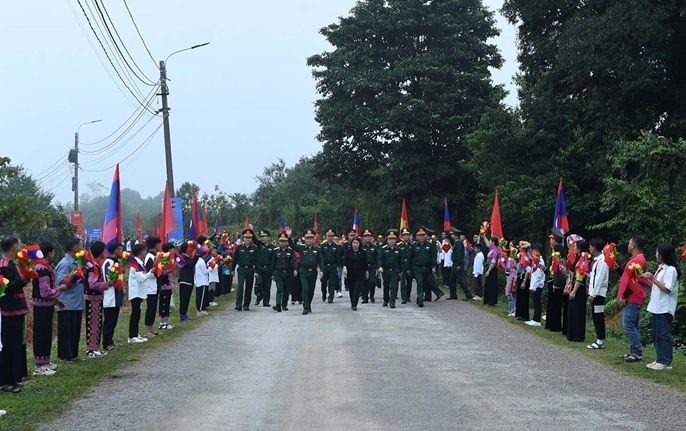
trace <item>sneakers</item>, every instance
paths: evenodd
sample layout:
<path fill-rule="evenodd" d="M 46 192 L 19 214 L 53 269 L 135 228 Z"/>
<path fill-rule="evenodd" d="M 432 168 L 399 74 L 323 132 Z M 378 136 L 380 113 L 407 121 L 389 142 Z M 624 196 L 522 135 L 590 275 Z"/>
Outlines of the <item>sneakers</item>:
<path fill-rule="evenodd" d="M 544 314 L 541 316 L 541 320 L 545 321 L 547 320 L 547 316 L 548 315 Z"/>
<path fill-rule="evenodd" d="M 472 297 L 472 300 L 475 301 L 480 301 L 483 299 L 477 295 L 476 295 Z"/>
<path fill-rule="evenodd" d="M 168 323 L 160 323 L 159 325 L 159 329 L 162 330 L 169 330 L 174 328 L 174 326 Z"/>
<path fill-rule="evenodd" d="M 57 369 L 57 365 L 51 361 L 45 366 L 48 368 L 53 371 L 56 371 Z"/>
<path fill-rule="evenodd" d="M 105 349 L 106 351 L 110 351 L 115 349 L 117 347 L 113 344 L 106 346 Z"/>
<path fill-rule="evenodd" d="M 339 298 L 343 297 L 343 294 L 339 291 L 337 291 L 335 295 L 336 295 L 337 298 Z"/>
<path fill-rule="evenodd" d="M 508 313 L 508 317 L 514 317 L 515 315 L 515 313 Z"/>
<path fill-rule="evenodd" d="M 219 304 L 213 301 L 209 303 L 209 306 L 212 307 L 218 306 Z"/>
<path fill-rule="evenodd" d="M 187 321 L 188 319 L 188 318 L 187 314 L 181 314 L 180 317 L 180 321 Z"/>
<path fill-rule="evenodd" d="M 128 338 L 128 343 L 143 343 L 148 341 L 148 339 L 143 337 L 137 336 L 138 337 Z"/>
<path fill-rule="evenodd" d="M 86 355 L 87 358 L 98 358 L 106 355 L 108 353 L 95 350 L 91 350 L 93 351 L 88 351 Z"/>
<path fill-rule="evenodd" d="M 604 343 L 598 343 L 597 341 L 589 345 L 587 345 L 587 349 L 595 350 L 600 349 L 604 349 L 605 347 Z"/>
<path fill-rule="evenodd" d="M 541 324 L 542 323 L 531 320 L 524 323 L 527 325 L 533 327 L 541 327 Z"/>
<path fill-rule="evenodd" d="M 658 371 L 667 370 L 671 370 L 673 366 L 669 365 L 665 365 L 657 362 L 653 362 L 653 363 L 647 365 L 647 368 Z"/>
<path fill-rule="evenodd" d="M 52 370 L 46 365 L 42 366 L 40 366 L 35 368 L 33 372 L 33 376 L 52 376 L 56 374 L 56 371 Z"/>

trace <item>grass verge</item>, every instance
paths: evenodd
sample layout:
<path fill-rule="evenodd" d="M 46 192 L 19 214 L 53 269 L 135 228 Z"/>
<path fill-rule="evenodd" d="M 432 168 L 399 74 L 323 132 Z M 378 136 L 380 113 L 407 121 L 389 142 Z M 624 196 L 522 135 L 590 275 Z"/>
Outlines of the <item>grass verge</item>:
<path fill-rule="evenodd" d="M 160 348 L 181 335 L 199 326 L 204 320 L 215 318 L 214 314 L 232 307 L 235 300 L 235 290 L 228 296 L 222 296 L 216 299 L 219 305 L 210 309 L 210 317 L 195 317 L 194 298 L 191 298 L 189 314 L 190 320 L 183 322 L 179 322 L 178 309 L 171 309 L 170 323 L 176 327 L 168 331 L 160 331 L 159 335 L 142 344 L 127 344 L 128 323 L 130 313 L 128 307 L 122 310 L 115 334 L 115 343 L 117 347 L 102 358 L 85 359 L 85 333 L 83 329 L 79 355 L 81 360 L 74 364 L 64 364 L 56 358 L 57 347 L 53 344 L 52 359 L 58 366 L 57 374 L 50 377 L 30 377 L 26 379 L 22 392 L 18 394 L 0 394 L 0 409 L 7 410 L 7 415 L 0 417 L 0 430 L 33 430 L 42 422 L 55 417 L 67 409 L 74 401 L 78 400 L 92 387 L 107 378 L 116 378 L 118 370 L 126 365 L 140 360 L 145 353 Z M 33 370 L 32 346 L 28 344 L 27 351 L 29 362 L 29 376 Z M 178 289 L 173 295 L 176 306 L 178 307 Z M 144 311 L 141 318 L 140 332 L 144 331 L 143 321 Z M 160 322 L 158 315 L 156 323 Z"/>
<path fill-rule="evenodd" d="M 507 301 L 504 296 L 499 299 L 498 305 L 493 307 L 484 305 L 480 302 L 477 306 L 482 309 L 498 316 L 515 326 L 535 335 L 551 343 L 573 351 L 593 361 L 610 367 L 624 374 L 647 379 L 659 384 L 666 385 L 686 393 L 686 356 L 675 350 L 672 370 L 656 371 L 646 368 L 646 364 L 655 361 L 655 349 L 651 346 L 644 347 L 644 357 L 641 362 L 633 363 L 627 363 L 617 357 L 626 353 L 629 347 L 629 339 L 622 335 L 618 335 L 619 330 L 612 330 L 608 327 L 606 343 L 606 348 L 602 350 L 590 350 L 585 347 L 596 339 L 593 324 L 590 320 L 586 324 L 586 343 L 569 342 L 561 333 L 551 332 L 542 328 L 530 327 L 512 317 L 507 317 Z"/>

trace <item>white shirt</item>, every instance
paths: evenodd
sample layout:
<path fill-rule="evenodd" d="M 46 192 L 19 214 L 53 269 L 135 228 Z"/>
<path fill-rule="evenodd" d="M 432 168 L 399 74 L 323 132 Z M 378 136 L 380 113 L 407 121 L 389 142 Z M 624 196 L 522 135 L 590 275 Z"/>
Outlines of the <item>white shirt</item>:
<path fill-rule="evenodd" d="M 545 264 L 543 258 L 539 257 L 538 265 L 531 274 L 530 285 L 530 290 L 541 289 L 544 287 L 545 281 Z"/>
<path fill-rule="evenodd" d="M 115 289 L 111 288 L 104 291 L 103 298 L 103 308 L 111 308 L 116 307 Z M 114 260 L 108 258 L 103 262 L 102 269 L 102 273 L 105 274 L 105 279 L 110 267 L 114 264 Z"/>
<path fill-rule="evenodd" d="M 442 258 L 441 259 L 443 263 L 443 267 L 452 268 L 453 264 L 452 257 L 452 248 L 451 248 L 447 251 L 443 251 L 442 248 L 440 253 L 438 254 L 442 256 Z"/>
<path fill-rule="evenodd" d="M 483 274 L 484 268 L 484 260 L 485 258 L 483 253 L 482 252 L 478 252 L 475 256 L 473 266 L 473 273 L 474 277 L 476 277 Z"/>
<path fill-rule="evenodd" d="M 589 296 L 596 297 L 594 296 L 606 297 L 608 288 L 609 268 L 602 253 L 595 257 L 588 283 L 589 287 Z"/>
<path fill-rule="evenodd" d="M 655 278 L 663 283 L 670 292 L 666 294 L 653 283 L 651 291 L 650 300 L 647 311 L 653 314 L 660 314 L 669 313 L 673 316 L 675 313 L 678 297 L 678 275 L 675 267 L 661 264 L 655 274 Z"/>
<path fill-rule="evenodd" d="M 194 279 L 194 284 L 196 287 L 203 286 L 209 286 L 209 274 L 207 264 L 203 258 L 198 258 L 195 266 Z"/>
<path fill-rule="evenodd" d="M 208 268 L 208 275 L 209 283 L 218 283 L 219 281 L 219 265 L 215 265 L 215 267 L 211 269 Z"/>
<path fill-rule="evenodd" d="M 155 282 L 155 277 L 152 271 L 147 272 L 143 271 L 137 271 L 133 268 L 130 268 L 129 272 L 128 287 L 128 299 L 130 300 L 136 298 L 146 299 L 147 295 L 145 287 L 145 282 L 152 279 Z M 143 262 L 139 258 L 135 257 L 136 261 L 143 267 Z"/>
<path fill-rule="evenodd" d="M 154 278 L 146 280 L 144 283 L 145 290 L 147 295 L 153 295 L 157 294 L 157 281 L 155 277 Z M 151 261 L 151 271 L 153 271 L 156 257 L 153 253 L 149 253 L 146 256 L 144 266 L 147 268 Z"/>

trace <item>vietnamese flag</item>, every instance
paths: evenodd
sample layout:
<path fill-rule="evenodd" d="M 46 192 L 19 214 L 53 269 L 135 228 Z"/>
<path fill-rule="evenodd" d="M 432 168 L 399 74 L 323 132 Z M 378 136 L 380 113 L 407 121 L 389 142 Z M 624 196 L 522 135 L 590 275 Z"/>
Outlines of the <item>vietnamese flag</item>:
<path fill-rule="evenodd" d="M 201 234 L 205 236 L 209 235 L 208 234 L 207 213 L 206 207 L 203 204 L 202 211 L 200 221 L 200 226 Z"/>
<path fill-rule="evenodd" d="M 139 243 L 143 243 L 144 239 L 144 236 L 143 229 L 141 220 L 139 212 L 136 215 L 136 225 L 137 239 Z"/>
<path fill-rule="evenodd" d="M 161 239 L 164 243 L 168 241 L 168 236 L 175 228 L 175 223 L 173 213 L 171 198 L 169 190 L 168 185 L 165 185 L 165 189 L 163 201 L 162 206 L 162 214 L 161 218 L 160 231 Z"/>
<path fill-rule="evenodd" d="M 246 214 L 243 227 L 243 230 L 250 229 L 250 220 L 247 214 Z"/>
<path fill-rule="evenodd" d="M 491 232 L 500 239 L 504 238 L 503 237 L 503 232 L 500 212 L 500 208 L 499 195 L 496 189 L 493 207 L 491 217 Z"/>
<path fill-rule="evenodd" d="M 409 220 L 406 203 L 405 199 L 403 197 L 401 209 L 400 224 L 400 228 L 401 230 L 405 228 L 409 229 Z"/>
<path fill-rule="evenodd" d="M 315 240 L 316 244 L 320 244 L 319 227 L 318 213 L 315 209 L 314 216 L 314 224 L 313 228 L 315 232 Z"/>

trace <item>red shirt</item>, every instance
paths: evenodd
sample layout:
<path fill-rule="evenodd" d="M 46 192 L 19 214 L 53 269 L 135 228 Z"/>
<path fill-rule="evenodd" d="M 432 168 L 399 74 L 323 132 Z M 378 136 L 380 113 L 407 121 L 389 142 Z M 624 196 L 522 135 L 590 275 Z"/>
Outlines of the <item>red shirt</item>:
<path fill-rule="evenodd" d="M 642 287 L 634 288 L 629 282 L 629 275 L 628 266 L 634 263 L 640 264 L 644 272 L 647 270 L 647 265 L 646 260 L 643 254 L 638 254 L 630 259 L 626 264 L 620 280 L 617 295 L 617 300 L 626 297 L 626 303 L 633 304 L 641 306 L 645 304 L 646 298 L 646 289 Z"/>

